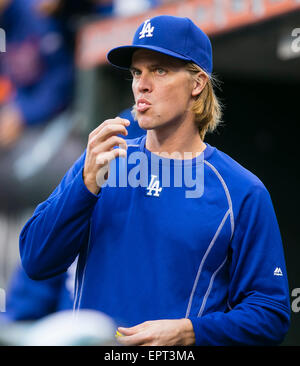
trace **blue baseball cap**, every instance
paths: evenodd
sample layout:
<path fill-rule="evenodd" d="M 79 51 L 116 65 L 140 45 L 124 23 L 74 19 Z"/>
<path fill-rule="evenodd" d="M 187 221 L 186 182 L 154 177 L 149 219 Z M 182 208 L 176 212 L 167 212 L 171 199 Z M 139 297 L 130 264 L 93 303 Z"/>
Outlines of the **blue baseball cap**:
<path fill-rule="evenodd" d="M 212 70 L 212 50 L 211 43 L 207 35 L 188 18 L 165 15 L 161 15 L 148 19 L 139 26 L 135 34 L 131 45 L 114 48 L 108 52 L 107 57 L 108 61 L 114 66 L 125 69 L 129 69 L 131 65 L 133 53 L 138 49 L 146 49 L 158 52 L 186 61 L 193 62 L 199 66 L 211 76 Z"/>

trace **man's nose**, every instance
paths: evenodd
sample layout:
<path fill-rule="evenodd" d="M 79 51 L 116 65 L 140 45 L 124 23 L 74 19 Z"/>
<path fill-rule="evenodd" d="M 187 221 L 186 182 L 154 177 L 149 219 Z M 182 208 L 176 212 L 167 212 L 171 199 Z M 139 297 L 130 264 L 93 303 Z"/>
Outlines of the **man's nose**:
<path fill-rule="evenodd" d="M 146 72 L 141 74 L 139 79 L 138 82 L 138 90 L 140 93 L 151 92 L 153 87 L 151 77 L 152 76 L 148 73 Z"/>

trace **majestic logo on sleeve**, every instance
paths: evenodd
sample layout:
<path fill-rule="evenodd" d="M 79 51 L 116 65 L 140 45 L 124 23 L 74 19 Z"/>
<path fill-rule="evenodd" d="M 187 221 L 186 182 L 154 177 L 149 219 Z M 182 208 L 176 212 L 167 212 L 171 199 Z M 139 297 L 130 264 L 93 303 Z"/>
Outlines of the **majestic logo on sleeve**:
<path fill-rule="evenodd" d="M 283 275 L 282 271 L 280 267 L 276 267 L 274 271 L 274 276 L 283 276 Z"/>
<path fill-rule="evenodd" d="M 147 188 L 147 194 L 148 196 L 152 196 L 159 197 L 162 190 L 162 187 L 160 187 L 160 183 L 156 175 L 151 175 L 151 180 Z"/>
<path fill-rule="evenodd" d="M 139 32 L 140 36 L 139 39 L 141 39 L 147 37 L 151 37 L 153 36 L 154 26 L 151 26 L 151 24 L 150 19 L 149 19 L 145 21 L 142 29 L 140 33 Z"/>

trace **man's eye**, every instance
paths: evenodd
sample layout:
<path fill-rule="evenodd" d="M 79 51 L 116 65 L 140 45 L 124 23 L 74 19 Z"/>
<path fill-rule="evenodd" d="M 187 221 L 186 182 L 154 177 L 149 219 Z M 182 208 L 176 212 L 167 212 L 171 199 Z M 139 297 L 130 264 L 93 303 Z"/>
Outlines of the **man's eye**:
<path fill-rule="evenodd" d="M 167 72 L 165 70 L 161 68 L 157 68 L 156 71 L 156 73 L 160 75 L 163 75 Z"/>
<path fill-rule="evenodd" d="M 135 77 L 139 76 L 141 73 L 139 70 L 133 69 L 131 71 L 132 76 Z"/>

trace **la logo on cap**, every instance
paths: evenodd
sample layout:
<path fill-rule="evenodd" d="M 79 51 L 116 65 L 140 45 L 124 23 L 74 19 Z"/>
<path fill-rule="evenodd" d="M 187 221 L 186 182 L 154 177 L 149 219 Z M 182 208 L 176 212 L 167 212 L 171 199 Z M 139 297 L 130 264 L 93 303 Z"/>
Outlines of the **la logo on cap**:
<path fill-rule="evenodd" d="M 140 33 L 139 32 L 140 36 L 139 39 L 141 39 L 145 37 L 151 37 L 153 36 L 154 26 L 151 27 L 151 23 L 149 18 L 148 20 L 145 21 L 142 29 Z"/>

